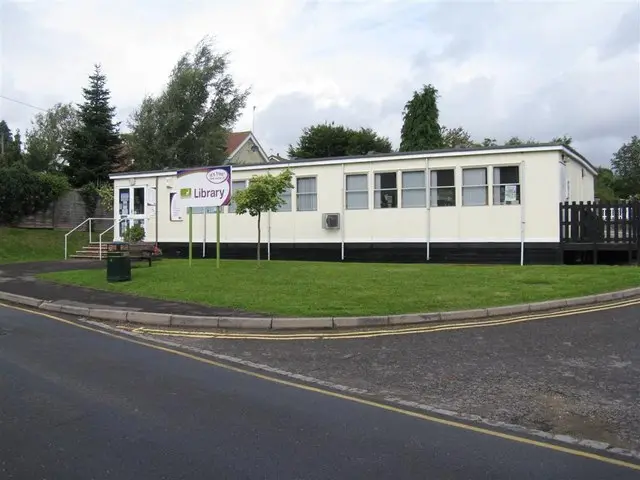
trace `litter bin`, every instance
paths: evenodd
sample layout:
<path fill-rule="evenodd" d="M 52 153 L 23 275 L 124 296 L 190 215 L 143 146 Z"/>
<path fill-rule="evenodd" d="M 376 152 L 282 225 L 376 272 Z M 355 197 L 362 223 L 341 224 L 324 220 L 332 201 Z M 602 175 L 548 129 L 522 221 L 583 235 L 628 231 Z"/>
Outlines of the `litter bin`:
<path fill-rule="evenodd" d="M 128 243 L 122 242 L 114 242 L 109 245 L 107 253 L 107 282 L 114 282 L 131 281 L 131 262 Z"/>

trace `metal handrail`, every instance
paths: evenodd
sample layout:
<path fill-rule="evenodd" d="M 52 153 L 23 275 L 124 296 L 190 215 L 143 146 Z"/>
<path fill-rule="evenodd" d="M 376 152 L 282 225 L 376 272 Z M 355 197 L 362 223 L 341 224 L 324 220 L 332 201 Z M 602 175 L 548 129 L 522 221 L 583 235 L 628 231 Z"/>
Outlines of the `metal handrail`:
<path fill-rule="evenodd" d="M 65 234 L 64 245 L 65 261 L 68 257 L 68 239 L 69 235 L 75 231 L 80 228 L 88 222 L 89 222 L 89 243 L 91 243 L 91 237 L 92 233 L 91 222 L 94 220 L 111 220 L 115 222 L 115 218 L 107 218 L 89 217 L 82 222 L 71 230 Z"/>
<path fill-rule="evenodd" d="M 114 224 L 110 227 L 104 231 L 99 235 L 99 259 L 102 260 L 102 236 L 106 233 L 115 228 L 115 221 Z"/>

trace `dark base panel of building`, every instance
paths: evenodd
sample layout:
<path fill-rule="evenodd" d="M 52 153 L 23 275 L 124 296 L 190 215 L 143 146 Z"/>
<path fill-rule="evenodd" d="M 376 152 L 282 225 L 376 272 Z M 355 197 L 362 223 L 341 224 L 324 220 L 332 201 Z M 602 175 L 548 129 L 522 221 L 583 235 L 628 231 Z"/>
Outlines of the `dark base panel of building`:
<path fill-rule="evenodd" d="M 520 243 L 431 243 L 429 247 L 430 263 L 491 264 L 520 264 Z M 427 243 L 344 243 L 345 262 L 423 263 L 427 263 Z M 273 243 L 271 247 L 271 260 L 341 261 L 341 245 L 337 243 L 299 243 L 295 244 Z M 563 264 L 563 257 L 558 243 L 525 243 L 524 256 L 524 264 Z M 249 243 L 222 243 L 221 248 L 221 259 L 255 259 L 257 252 L 256 245 Z M 188 258 L 188 243 L 158 243 L 165 258 Z M 206 243 L 204 258 L 216 258 L 216 243 Z M 203 258 L 203 246 L 201 242 L 192 244 L 193 259 Z M 267 246 L 265 242 L 261 247 L 261 257 L 267 259 Z"/>

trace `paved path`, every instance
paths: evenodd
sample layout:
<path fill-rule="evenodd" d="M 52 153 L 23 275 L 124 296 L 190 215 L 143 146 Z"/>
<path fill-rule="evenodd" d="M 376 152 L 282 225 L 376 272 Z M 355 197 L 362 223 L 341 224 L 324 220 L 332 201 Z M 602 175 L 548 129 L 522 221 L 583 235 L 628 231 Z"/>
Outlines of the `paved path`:
<path fill-rule="evenodd" d="M 77 479 L 296 479 L 421 479 L 430 478 L 465 479 L 636 479 L 639 473 L 630 468 L 432 422 L 391 411 L 280 384 L 68 325 L 51 319 L 0 307 L 0 479 L 52 478 Z"/>
<path fill-rule="evenodd" d="M 243 311 L 181 302 L 167 301 L 121 294 L 68 285 L 57 284 L 36 279 L 35 274 L 55 272 L 57 271 L 105 268 L 105 263 L 100 261 L 76 260 L 26 263 L 0 265 L 0 290 L 15 294 L 34 297 L 46 300 L 70 303 L 70 304 L 83 303 L 102 307 L 106 306 L 126 310 L 133 310 L 150 312 L 188 315 L 233 316 L 258 317 L 264 316 Z"/>

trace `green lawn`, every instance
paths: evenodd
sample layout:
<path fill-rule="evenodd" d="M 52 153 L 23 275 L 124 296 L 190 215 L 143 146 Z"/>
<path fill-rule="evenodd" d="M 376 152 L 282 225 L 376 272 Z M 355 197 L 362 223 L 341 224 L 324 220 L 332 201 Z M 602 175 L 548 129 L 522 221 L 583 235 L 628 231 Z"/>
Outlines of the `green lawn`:
<path fill-rule="evenodd" d="M 44 279 L 137 295 L 243 309 L 250 311 L 286 316 L 345 316 L 429 312 L 504 305 L 607 292 L 640 285 L 640 269 L 633 267 L 587 266 L 479 266 L 324 263 L 263 261 L 259 269 L 254 261 L 222 261 L 220 270 L 215 269 L 215 261 L 195 260 L 191 269 L 184 260 L 164 260 L 149 267 L 134 268 L 132 282 L 107 284 L 105 270 L 72 271 L 41 275 Z"/>
<path fill-rule="evenodd" d="M 33 229 L 0 227 L 0 264 L 35 261 L 58 260 L 64 260 L 64 236 L 68 230 Z M 69 236 L 69 254 L 73 253 L 89 242 L 88 232 L 75 232 Z"/>

